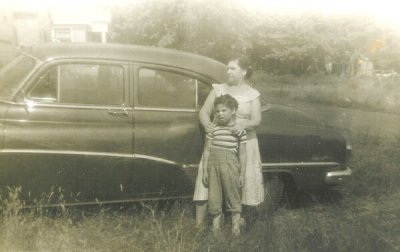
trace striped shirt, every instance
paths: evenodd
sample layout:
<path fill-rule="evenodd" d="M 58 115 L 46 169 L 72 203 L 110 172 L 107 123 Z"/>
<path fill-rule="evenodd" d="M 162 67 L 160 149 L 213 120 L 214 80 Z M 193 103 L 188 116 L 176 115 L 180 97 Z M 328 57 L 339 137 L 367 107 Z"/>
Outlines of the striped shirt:
<path fill-rule="evenodd" d="M 246 142 L 247 138 L 246 131 L 244 131 L 239 135 L 233 135 L 232 130 L 234 125 L 230 126 L 221 126 L 217 125 L 212 132 L 211 132 L 207 134 L 207 138 L 211 139 L 211 146 L 214 147 L 226 149 L 231 150 L 235 152 L 237 152 L 240 143 L 242 143 Z"/>

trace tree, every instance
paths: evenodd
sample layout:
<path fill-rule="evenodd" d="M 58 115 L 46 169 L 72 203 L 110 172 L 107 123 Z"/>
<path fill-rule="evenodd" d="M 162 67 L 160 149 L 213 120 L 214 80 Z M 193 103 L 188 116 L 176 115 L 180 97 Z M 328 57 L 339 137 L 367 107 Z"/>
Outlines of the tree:
<path fill-rule="evenodd" d="M 115 42 L 157 46 L 184 50 L 208 56 L 224 61 L 228 59 L 232 51 L 245 52 L 251 45 L 248 38 L 250 35 L 246 29 L 248 24 L 243 23 L 245 13 L 234 6 L 223 6 L 223 2 L 215 1 L 210 4 L 204 4 L 204 1 L 188 1 L 178 0 L 162 1 L 153 0 L 144 2 L 131 8 L 117 9 L 114 12 L 111 28 L 112 36 L 111 40 Z"/>
<path fill-rule="evenodd" d="M 257 68 L 276 74 L 296 74 L 296 75 L 325 72 L 325 64 L 327 59 L 332 60 L 332 73 L 352 75 L 356 74 L 358 61 L 361 57 L 367 57 L 380 67 L 389 67 L 399 70 L 400 59 L 391 57 L 391 55 L 400 55 L 400 49 L 398 45 L 398 34 L 389 32 L 372 20 L 365 17 L 342 17 L 338 18 L 315 15 L 256 15 L 245 11 L 231 2 L 206 0 L 189 1 L 181 0 L 167 0 L 163 1 L 155 0 L 142 1 L 131 7 L 126 7 L 114 10 L 111 27 L 111 40 L 115 42 L 155 46 L 178 49 L 196 53 L 207 56 L 226 62 L 234 54 L 246 53 L 250 55 L 253 63 Z"/>

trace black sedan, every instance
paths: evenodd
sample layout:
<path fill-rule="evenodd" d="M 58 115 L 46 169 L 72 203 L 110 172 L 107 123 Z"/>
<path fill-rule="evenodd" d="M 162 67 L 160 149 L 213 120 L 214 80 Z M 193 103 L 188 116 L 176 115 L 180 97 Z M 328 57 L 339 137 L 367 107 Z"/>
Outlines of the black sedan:
<path fill-rule="evenodd" d="M 66 204 L 92 204 L 192 197 L 194 183 L 203 146 L 204 134 L 198 120 L 198 113 L 213 84 L 225 82 L 226 65 L 210 58 L 179 51 L 149 47 L 108 44 L 50 44 L 35 47 L 28 52 L 24 52 L 0 71 L 0 185 L 4 195 L 12 188 L 20 188 L 21 196 L 28 205 L 39 204 L 43 205 Z M 283 187 L 290 183 L 299 189 L 324 187 L 341 183 L 352 174 L 346 164 L 351 150 L 342 136 L 330 128 L 301 112 L 285 106 L 271 104 L 263 109 L 263 123 L 257 130 L 262 158 L 265 184 L 268 190 L 266 202 L 276 202 L 280 198 Z"/>

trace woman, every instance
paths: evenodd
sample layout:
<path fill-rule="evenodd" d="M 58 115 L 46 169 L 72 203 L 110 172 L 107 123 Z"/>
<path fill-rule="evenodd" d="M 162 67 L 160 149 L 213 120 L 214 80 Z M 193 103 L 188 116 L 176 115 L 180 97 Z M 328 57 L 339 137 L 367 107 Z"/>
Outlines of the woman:
<path fill-rule="evenodd" d="M 264 200 L 263 181 L 261 167 L 261 161 L 257 137 L 255 130 L 261 121 L 261 108 L 259 98 L 260 93 L 249 85 L 248 79 L 251 77 L 252 72 L 247 58 L 243 57 L 232 59 L 228 64 L 228 82 L 223 84 L 213 84 L 213 90 L 211 90 L 199 114 L 200 121 L 207 133 L 213 130 L 214 124 L 211 120 L 213 112 L 213 104 L 216 97 L 221 95 L 228 94 L 232 96 L 238 101 L 239 105 L 237 112 L 236 121 L 235 134 L 239 134 L 241 131 L 246 130 L 248 140 L 246 146 L 247 161 L 245 178 L 245 182 L 242 191 L 242 204 L 249 206 L 257 206 Z M 196 202 L 196 223 L 199 227 L 203 224 L 207 211 L 208 190 L 202 182 L 202 169 L 199 169 L 198 175 L 196 181 L 195 191 L 193 200 Z"/>

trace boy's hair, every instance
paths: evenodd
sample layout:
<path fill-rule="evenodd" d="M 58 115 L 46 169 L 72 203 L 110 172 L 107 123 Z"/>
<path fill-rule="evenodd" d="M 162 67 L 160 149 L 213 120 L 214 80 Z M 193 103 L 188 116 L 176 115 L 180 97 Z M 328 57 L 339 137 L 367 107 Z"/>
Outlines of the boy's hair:
<path fill-rule="evenodd" d="M 215 107 L 220 104 L 222 104 L 228 107 L 228 108 L 237 110 L 238 108 L 238 104 L 237 100 L 230 95 L 228 94 L 224 94 L 226 95 L 222 95 L 215 98 L 214 103 L 214 107 Z"/>

